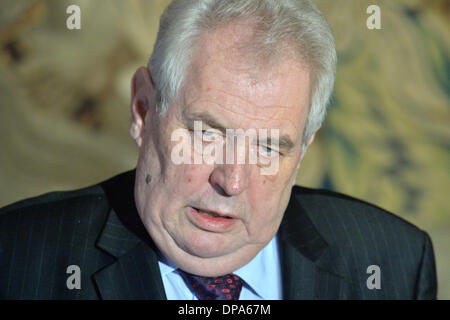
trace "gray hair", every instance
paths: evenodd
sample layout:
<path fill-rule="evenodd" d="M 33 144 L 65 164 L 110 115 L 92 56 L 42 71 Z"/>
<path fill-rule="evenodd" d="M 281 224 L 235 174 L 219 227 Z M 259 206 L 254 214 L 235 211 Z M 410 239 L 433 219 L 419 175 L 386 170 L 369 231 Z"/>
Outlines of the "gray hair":
<path fill-rule="evenodd" d="M 289 49 L 311 69 L 311 104 L 303 135 L 302 153 L 304 151 L 310 138 L 323 122 L 333 89 L 336 70 L 337 55 L 332 33 L 325 19 L 315 5 L 309 0 L 174 0 L 167 8 L 161 18 L 157 39 L 154 49 L 147 66 L 151 73 L 156 89 L 158 101 L 157 105 L 158 111 L 162 114 L 166 112 L 170 103 L 176 96 L 182 85 L 186 69 L 190 65 L 195 48 L 195 42 L 199 40 L 204 33 L 239 19 L 246 19 L 254 22 L 254 26 L 261 35 L 252 39 L 252 46 L 258 50 L 264 50 L 263 56 L 280 56 L 279 51 L 288 43 Z"/>

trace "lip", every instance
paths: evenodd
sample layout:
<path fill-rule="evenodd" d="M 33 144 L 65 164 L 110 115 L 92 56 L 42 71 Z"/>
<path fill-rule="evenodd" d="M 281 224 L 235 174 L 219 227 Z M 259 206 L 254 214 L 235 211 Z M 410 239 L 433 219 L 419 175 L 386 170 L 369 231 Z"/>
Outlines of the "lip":
<path fill-rule="evenodd" d="M 237 220 L 234 216 L 211 210 L 193 207 L 189 207 L 191 220 L 197 227 L 206 231 L 217 232 L 224 232 L 228 230 L 235 224 Z M 207 212 L 211 212 L 220 216 L 218 217 L 213 217 L 200 213 L 199 210 Z"/>
<path fill-rule="evenodd" d="M 199 207 L 191 207 L 194 209 L 198 211 L 200 210 L 201 211 L 213 213 L 219 216 L 224 218 L 228 218 L 235 219 L 236 217 L 232 214 L 228 214 L 213 210 L 201 208 Z"/>

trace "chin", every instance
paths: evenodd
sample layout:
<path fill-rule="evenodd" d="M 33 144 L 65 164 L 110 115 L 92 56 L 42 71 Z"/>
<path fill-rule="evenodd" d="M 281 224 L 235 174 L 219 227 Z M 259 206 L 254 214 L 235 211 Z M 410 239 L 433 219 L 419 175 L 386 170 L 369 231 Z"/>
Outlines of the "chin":
<path fill-rule="evenodd" d="M 184 241 L 183 249 L 188 253 L 194 256 L 202 258 L 213 258 L 222 256 L 232 252 L 237 249 L 236 246 L 232 246 L 229 242 L 226 236 L 220 234 L 216 234 L 204 231 L 198 231 L 202 234 L 197 234 L 193 235 Z"/>

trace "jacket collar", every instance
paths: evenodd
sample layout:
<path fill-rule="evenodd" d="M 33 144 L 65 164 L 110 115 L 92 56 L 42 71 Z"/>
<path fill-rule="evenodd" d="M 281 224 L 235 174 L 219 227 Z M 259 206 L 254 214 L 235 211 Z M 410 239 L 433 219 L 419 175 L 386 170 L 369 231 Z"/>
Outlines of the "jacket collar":
<path fill-rule="evenodd" d="M 116 299 L 149 300 L 165 300 L 166 297 L 159 269 L 157 257 L 157 249 L 141 221 L 134 203 L 134 184 L 135 174 L 134 170 L 115 177 L 103 183 L 102 187 L 111 206 L 109 214 L 103 230 L 96 243 L 97 247 L 105 251 L 116 258 L 113 263 L 93 275 L 102 299 L 112 300 Z"/>
<path fill-rule="evenodd" d="M 341 261 L 339 249 L 329 244 L 315 226 L 310 217 L 311 212 L 304 204 L 303 198 L 304 194 L 301 187 L 294 186 L 289 203 L 279 230 L 280 240 L 279 246 L 283 284 L 283 295 L 284 299 L 302 300 L 305 299 L 337 299 L 340 295 L 340 289 L 342 285 L 344 270 L 344 266 Z"/>
<path fill-rule="evenodd" d="M 134 201 L 134 190 L 135 170 L 120 175 L 104 182 L 102 186 L 111 205 L 111 209 L 104 228 L 97 241 L 97 247 L 116 257 L 115 262 L 93 275 L 103 299 L 150 299 L 157 300 L 166 299 L 157 259 L 157 249 L 147 232 L 140 219 Z M 344 266 L 340 262 L 338 249 L 329 245 L 310 219 L 307 208 L 302 205 L 302 188 L 294 187 L 291 197 L 279 230 L 279 243 L 284 299 L 333 299 L 339 296 Z"/>

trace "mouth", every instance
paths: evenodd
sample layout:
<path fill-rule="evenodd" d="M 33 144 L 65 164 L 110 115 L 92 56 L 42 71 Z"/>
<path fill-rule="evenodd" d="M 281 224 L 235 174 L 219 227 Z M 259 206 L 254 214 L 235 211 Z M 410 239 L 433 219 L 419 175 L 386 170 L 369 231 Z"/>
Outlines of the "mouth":
<path fill-rule="evenodd" d="M 193 207 L 191 207 L 199 213 L 203 215 L 205 215 L 214 218 L 233 219 L 234 219 L 234 217 L 229 215 L 223 214 L 219 212 L 210 210 Z"/>
<path fill-rule="evenodd" d="M 238 219 L 232 214 L 225 213 L 207 209 L 194 207 L 190 207 L 191 212 L 188 216 L 188 219 L 198 228 L 205 231 L 221 233 L 226 232 L 230 230 L 236 226 Z"/>

